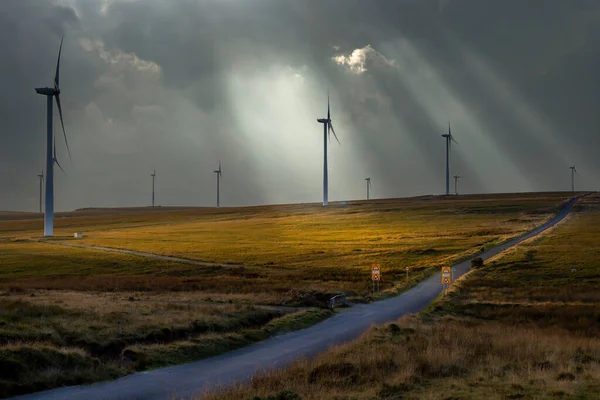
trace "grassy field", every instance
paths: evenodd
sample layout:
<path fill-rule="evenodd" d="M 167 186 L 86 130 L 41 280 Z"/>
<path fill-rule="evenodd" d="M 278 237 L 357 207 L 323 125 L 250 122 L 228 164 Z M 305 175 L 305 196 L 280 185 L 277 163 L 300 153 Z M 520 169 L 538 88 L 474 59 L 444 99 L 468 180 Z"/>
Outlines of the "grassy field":
<path fill-rule="evenodd" d="M 326 208 L 310 205 L 255 207 L 235 209 L 211 209 L 156 211 L 136 210 L 129 214 L 103 215 L 98 211 L 80 216 L 75 212 L 67 218 L 56 219 L 56 232 L 60 240 L 82 244 L 133 250 L 205 261 L 239 265 L 233 268 L 191 266 L 122 255 L 32 243 L 24 240 L 39 238 L 42 222 L 30 219 L 0 221 L 0 263 L 8 267 L 0 271 L 0 287 L 45 288 L 63 288 L 77 290 L 188 290 L 208 292 L 246 294 L 250 300 L 256 295 L 268 297 L 278 303 L 314 305 L 330 295 L 345 292 L 356 298 L 369 299 L 371 263 L 382 265 L 382 288 L 391 292 L 405 288 L 405 268 L 409 267 L 413 278 L 423 277 L 428 268 L 472 255 L 481 249 L 522 233 L 545 220 L 570 194 L 557 193 L 461 197 L 360 202 Z M 74 241 L 69 235 L 76 231 L 84 231 L 84 239 Z"/>
<path fill-rule="evenodd" d="M 568 219 L 541 237 L 529 241 L 468 274 L 456 283 L 448 293 L 442 296 L 423 313 L 405 317 L 395 323 L 373 328 L 358 341 L 335 348 L 312 360 L 301 361 L 286 369 L 253 379 L 252 384 L 201 397 L 206 400 L 247 399 L 361 399 L 597 399 L 600 392 L 600 298 L 598 290 L 600 282 L 600 251 L 596 243 L 600 237 L 600 196 L 596 195 L 583 199 Z"/>
<path fill-rule="evenodd" d="M 323 308 L 330 296 L 344 292 L 357 301 L 371 301 L 370 267 L 373 262 L 382 265 L 382 288 L 387 295 L 404 290 L 442 265 L 476 254 L 484 248 L 520 234 L 547 220 L 570 195 L 566 193 L 441 197 L 360 202 L 331 206 L 299 205 L 212 209 L 171 208 L 98 210 L 92 209 L 60 214 L 56 221 L 56 241 L 132 250 L 216 263 L 212 265 L 194 265 L 124 254 L 61 246 L 55 243 L 39 242 L 43 224 L 38 214 L 0 213 L 0 397 L 58 386 L 109 379 L 140 370 L 200 359 L 252 343 L 283 331 L 305 327 L 331 315 Z M 268 304 L 310 307 L 298 311 L 263 306 Z M 85 239 L 73 240 L 72 232 L 84 232 Z M 409 282 L 404 278 L 406 266 L 411 268 Z"/>

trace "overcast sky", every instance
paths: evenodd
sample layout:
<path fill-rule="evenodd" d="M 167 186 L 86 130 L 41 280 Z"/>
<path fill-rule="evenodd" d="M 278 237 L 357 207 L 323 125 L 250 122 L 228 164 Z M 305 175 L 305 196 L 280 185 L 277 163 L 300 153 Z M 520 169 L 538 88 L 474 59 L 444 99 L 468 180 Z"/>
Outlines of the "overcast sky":
<path fill-rule="evenodd" d="M 570 190 L 570 165 L 578 165 L 577 189 L 597 190 L 600 166 L 600 2 L 593 0 L 46 0 L 0 0 L 1 87 L 0 110 L 0 210 L 37 210 L 38 175 L 45 166 L 46 126 L 46 100 L 32 89 L 52 85 L 60 37 L 65 35 L 61 73 L 61 100 L 73 162 L 69 162 L 61 132 L 57 132 L 57 154 L 67 176 L 55 168 L 55 202 L 57 211 L 96 206 L 137 206 L 151 203 L 151 170 L 156 167 L 156 204 L 209 206 L 215 204 L 216 178 L 213 172 L 222 159 L 221 205 L 248 205 L 270 203 L 315 202 L 322 200 L 323 132 L 315 118 L 326 117 L 329 87 L 333 123 L 342 146 L 333 141 L 329 148 L 330 201 L 364 198 L 366 177 L 372 177 L 372 197 L 392 197 L 442 193 L 445 189 L 445 144 L 441 135 L 450 127 L 459 144 L 452 146 L 451 173 L 461 175 L 459 190 L 468 193 Z"/>

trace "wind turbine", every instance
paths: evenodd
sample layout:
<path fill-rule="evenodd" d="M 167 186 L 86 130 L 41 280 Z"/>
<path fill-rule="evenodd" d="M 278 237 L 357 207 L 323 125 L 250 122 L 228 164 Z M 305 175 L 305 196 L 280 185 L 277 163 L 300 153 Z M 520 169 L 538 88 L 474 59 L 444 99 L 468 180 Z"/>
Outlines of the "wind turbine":
<path fill-rule="evenodd" d="M 214 173 L 216 173 L 217 179 L 217 208 L 221 207 L 220 206 L 220 179 L 222 175 L 222 170 L 221 161 L 219 161 L 219 166 L 218 170 L 215 170 Z"/>
<path fill-rule="evenodd" d="M 450 124 L 449 122 L 449 127 L 448 134 L 446 134 L 440 135 L 446 139 L 446 195 L 449 195 L 450 187 L 450 161 L 449 161 L 451 146 L 451 142 L 454 142 L 453 141 L 458 144 L 458 143 L 453 137 L 451 133 Z"/>
<path fill-rule="evenodd" d="M 332 132 L 337 142 L 341 145 L 332 125 L 332 122 L 330 114 L 330 110 L 329 91 L 328 94 L 328 105 L 327 118 L 323 118 L 317 119 L 318 123 L 323 124 L 324 130 L 324 164 L 323 187 L 323 206 L 328 206 L 328 179 L 327 156 L 327 139 L 330 138 L 330 131 Z"/>
<path fill-rule="evenodd" d="M 575 175 L 577 172 L 575 165 L 572 166 L 568 168 L 572 169 L 571 170 L 571 184 L 572 192 L 575 192 Z"/>
<path fill-rule="evenodd" d="M 46 96 L 47 100 L 47 140 L 46 163 L 46 179 L 45 202 L 44 227 L 44 236 L 53 236 L 54 200 L 53 167 L 55 163 L 64 172 L 56 156 L 56 150 L 55 141 L 53 135 L 53 99 L 55 97 L 59 114 L 65 142 L 70 161 L 72 161 L 65 130 L 60 99 L 59 74 L 60 60 L 64 36 L 59 47 L 58 58 L 54 80 L 54 87 L 35 88 L 36 93 Z"/>
<path fill-rule="evenodd" d="M 151 174 L 152 180 L 152 207 L 155 207 L 155 182 L 156 172 L 154 167 L 153 169 L 153 173 Z"/>
<path fill-rule="evenodd" d="M 458 179 L 462 178 L 461 176 L 455 175 L 454 178 L 455 194 L 458 195 L 457 185 Z"/>
<path fill-rule="evenodd" d="M 41 174 L 37 175 L 38 176 L 40 181 L 39 184 L 39 213 L 41 214 L 42 212 L 43 186 L 44 175 L 43 170 L 42 170 Z"/>
<path fill-rule="evenodd" d="M 371 178 L 369 177 L 367 178 L 365 178 L 366 184 L 367 196 L 367 200 L 370 200 L 370 194 L 371 182 Z"/>

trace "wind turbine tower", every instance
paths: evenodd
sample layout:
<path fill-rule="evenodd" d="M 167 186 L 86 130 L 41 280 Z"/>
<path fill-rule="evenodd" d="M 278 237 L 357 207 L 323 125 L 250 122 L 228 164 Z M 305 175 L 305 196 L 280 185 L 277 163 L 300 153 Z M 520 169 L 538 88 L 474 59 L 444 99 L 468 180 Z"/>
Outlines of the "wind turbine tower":
<path fill-rule="evenodd" d="M 328 105 L 327 118 L 323 118 L 317 119 L 317 122 L 323 124 L 324 130 L 324 164 L 323 187 L 323 206 L 328 206 L 328 179 L 327 156 L 327 143 L 328 137 L 330 141 L 330 132 L 332 132 L 337 142 L 340 144 L 339 140 L 336 135 L 333 127 L 330 113 L 330 109 L 329 92 L 328 95 Z"/>
<path fill-rule="evenodd" d="M 155 182 L 156 172 L 154 167 L 153 169 L 153 173 L 151 174 L 152 180 L 152 207 L 155 207 Z"/>
<path fill-rule="evenodd" d="M 457 185 L 458 179 L 462 178 L 461 176 L 455 175 L 454 178 L 455 194 L 456 195 L 458 195 Z"/>
<path fill-rule="evenodd" d="M 47 100 L 47 140 L 46 163 L 45 213 L 44 216 L 44 236 L 53 236 L 54 200 L 53 167 L 55 163 L 62 170 L 57 158 L 56 153 L 55 141 L 53 135 L 53 100 L 55 97 L 57 105 L 66 146 L 70 160 L 72 160 L 64 126 L 60 97 L 59 74 L 61 52 L 62 50 L 63 38 L 60 45 L 53 87 L 35 88 L 36 93 L 46 96 Z"/>
<path fill-rule="evenodd" d="M 43 184 L 44 176 L 43 169 L 41 173 L 42 174 L 37 175 L 39 179 L 39 212 L 41 215 L 42 211 L 42 207 L 43 191 Z"/>
<path fill-rule="evenodd" d="M 221 161 L 219 161 L 219 166 L 218 170 L 215 170 L 214 173 L 216 174 L 217 178 L 217 208 L 221 207 L 220 206 L 220 179 L 222 176 L 222 170 Z"/>
<path fill-rule="evenodd" d="M 572 166 L 568 168 L 572 169 L 571 170 L 571 186 L 572 192 L 575 192 L 575 175 L 577 172 L 575 165 Z"/>
<path fill-rule="evenodd" d="M 453 137 L 451 133 L 450 123 L 449 126 L 448 134 L 446 134 L 440 135 L 446 139 L 446 195 L 449 195 L 450 189 L 450 160 L 451 142 L 454 142 L 458 144 L 458 143 Z"/>
<path fill-rule="evenodd" d="M 371 178 L 369 177 L 367 178 L 365 178 L 366 184 L 367 201 L 368 200 L 370 200 L 370 194 L 371 182 Z"/>

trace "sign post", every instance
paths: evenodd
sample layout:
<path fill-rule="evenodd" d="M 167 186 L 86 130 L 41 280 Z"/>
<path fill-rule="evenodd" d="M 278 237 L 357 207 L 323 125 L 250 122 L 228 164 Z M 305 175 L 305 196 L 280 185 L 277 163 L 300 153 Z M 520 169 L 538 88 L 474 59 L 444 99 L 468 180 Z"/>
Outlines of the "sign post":
<path fill-rule="evenodd" d="M 442 278 L 442 284 L 445 289 L 447 289 L 450 285 L 452 281 L 452 275 L 451 268 L 447 266 L 443 267 L 442 268 L 442 275 L 441 280 Z"/>
<path fill-rule="evenodd" d="M 409 267 L 407 267 L 405 268 L 406 272 L 406 279 L 408 283 L 409 277 Z"/>
<path fill-rule="evenodd" d="M 377 291 L 379 291 L 380 273 L 380 266 L 377 264 L 373 264 L 371 270 L 372 274 L 373 288 L 373 293 L 375 290 L 375 283 L 377 283 Z"/>

